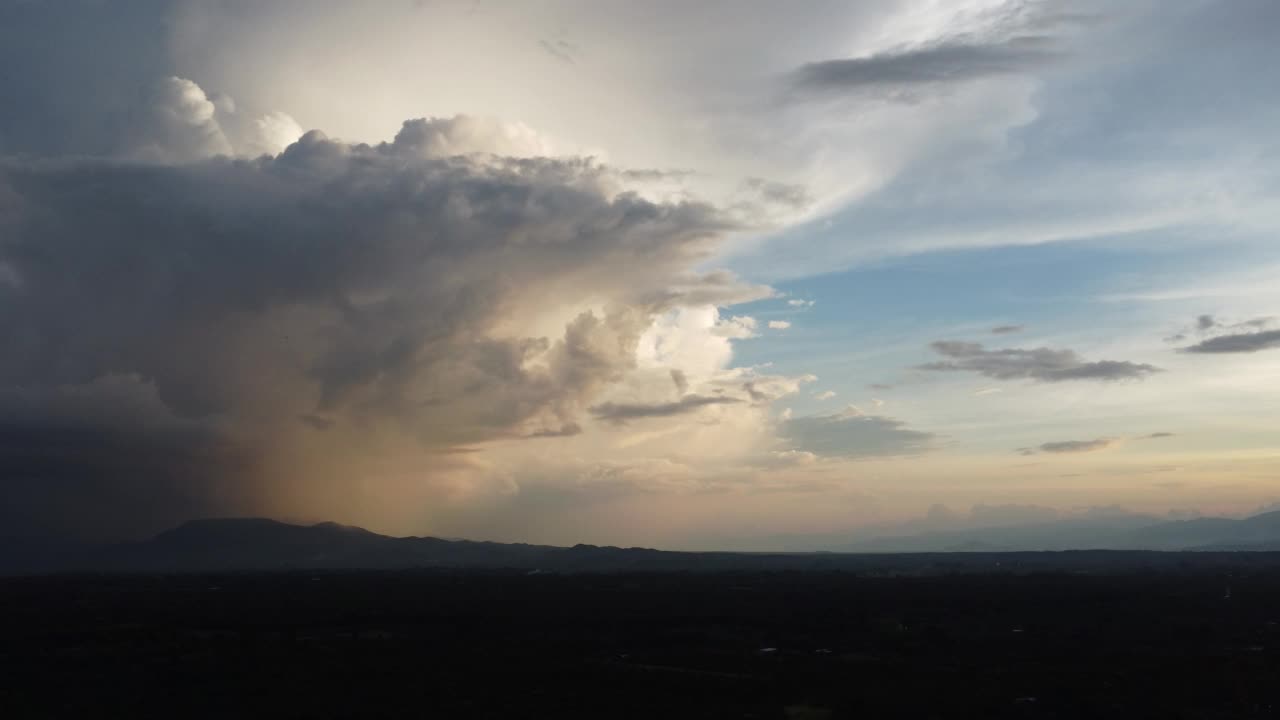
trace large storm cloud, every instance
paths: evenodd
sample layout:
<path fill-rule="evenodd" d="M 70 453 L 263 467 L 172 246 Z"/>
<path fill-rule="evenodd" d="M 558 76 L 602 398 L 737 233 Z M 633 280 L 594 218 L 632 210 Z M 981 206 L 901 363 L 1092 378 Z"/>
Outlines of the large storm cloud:
<path fill-rule="evenodd" d="M 219 157 L 170 165 L 101 160 L 6 161 L 0 170 L 0 216 L 6 229 L 0 244 L 0 330 L 7 342 L 0 364 L 0 473 L 24 489 L 4 509 L 5 521 L 39 524 L 60 516 L 63 503 L 84 506 L 63 480 L 92 486 L 117 525 L 164 523 L 173 508 L 155 500 L 173 492 L 210 513 L 252 503 L 269 480 L 253 469 L 303 436 L 332 435 L 318 446 L 336 448 L 363 434 L 403 434 L 429 454 L 505 437 L 565 434 L 575 427 L 594 397 L 635 363 L 635 347 L 654 317 L 688 298 L 726 302 L 752 291 L 717 273 L 704 279 L 689 270 L 733 223 L 722 211 L 696 202 L 654 203 L 626 190 L 620 174 L 589 160 L 453 154 L 462 138 L 483 138 L 487 126 L 467 118 L 407 122 L 395 141 L 374 146 L 344 144 L 312 131 L 279 155 L 244 160 Z M 60 395 L 97 392 L 91 414 L 70 408 L 55 417 L 31 412 Z M 105 442 L 127 452 L 96 453 Z M 527 331 L 532 326 L 558 328 L 543 335 Z"/>

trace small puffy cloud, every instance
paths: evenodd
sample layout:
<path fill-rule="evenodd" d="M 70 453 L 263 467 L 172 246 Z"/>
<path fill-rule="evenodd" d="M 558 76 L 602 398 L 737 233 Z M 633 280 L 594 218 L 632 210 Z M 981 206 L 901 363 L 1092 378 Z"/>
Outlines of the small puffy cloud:
<path fill-rule="evenodd" d="M 1022 448 L 1017 451 L 1023 455 L 1031 455 L 1039 453 L 1058 454 L 1073 454 L 1094 452 L 1104 450 L 1115 446 L 1121 442 L 1119 438 L 1106 437 L 1089 440 L 1072 440 L 1047 442 L 1032 448 Z"/>
<path fill-rule="evenodd" d="M 1024 330 L 1024 325 L 1000 325 L 990 329 L 991 334 L 1000 335 L 1019 333 Z"/>
<path fill-rule="evenodd" d="M 851 406 L 839 413 L 791 418 L 783 421 L 779 427 L 779 435 L 795 449 L 813 453 L 823 457 L 842 457 L 849 458 L 911 456 L 931 450 L 937 438 L 934 434 L 910 429 L 902 422 L 888 417 L 865 415 L 855 407 Z"/>
<path fill-rule="evenodd" d="M 1154 432 L 1140 437 L 1137 439 L 1162 439 L 1176 436 L 1176 434 L 1171 432 Z"/>
<path fill-rule="evenodd" d="M 1044 382 L 1055 382 L 1079 380 L 1111 380 L 1140 379 L 1162 370 L 1154 366 L 1124 361 L 1105 360 L 1101 361 L 1085 361 L 1073 350 L 1044 348 L 987 350 L 979 343 L 956 341 L 935 341 L 929 347 L 949 360 L 919 365 L 918 369 L 929 371 L 951 371 L 972 372 L 995 379 L 1029 379 Z"/>
<path fill-rule="evenodd" d="M 816 301 L 812 300 L 798 299 L 793 298 L 788 300 L 787 303 L 789 306 L 799 308 L 815 306 Z"/>
<path fill-rule="evenodd" d="M 768 327 L 771 329 L 783 330 L 788 329 L 792 326 L 789 321 L 779 320 L 772 320 L 768 322 Z"/>
<path fill-rule="evenodd" d="M 822 401 L 833 399 L 838 394 L 834 391 L 830 390 L 827 390 L 814 394 L 814 397 L 819 400 L 824 400 Z"/>
<path fill-rule="evenodd" d="M 721 320 L 715 327 L 712 334 L 729 339 L 746 339 L 756 336 L 757 322 L 754 318 L 747 316 L 734 316 L 727 319 Z"/>

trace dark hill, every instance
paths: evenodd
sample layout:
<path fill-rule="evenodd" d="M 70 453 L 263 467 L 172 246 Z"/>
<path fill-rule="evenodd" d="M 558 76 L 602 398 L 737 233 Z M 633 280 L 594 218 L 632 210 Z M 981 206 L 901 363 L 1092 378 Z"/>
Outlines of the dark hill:
<path fill-rule="evenodd" d="M 996 572 L 1000 573 L 1061 572 L 1103 573 L 1186 564 L 1248 563 L 1280 566 L 1280 555 L 1233 552 L 1280 549 L 1280 511 L 1238 520 L 1206 519 L 1156 524 L 1124 532 L 1113 540 L 1120 549 L 1041 551 L 1020 549 L 1006 528 L 998 544 L 978 535 L 926 537 L 907 553 L 767 553 L 679 552 L 587 545 L 570 547 L 450 540 L 431 537 L 393 537 L 331 522 L 300 526 L 262 518 L 207 519 L 189 522 L 143 542 L 111 545 L 0 543 L 0 574 L 36 574 L 64 572 L 115 572 L 138 573 L 321 570 L 470 569 L 554 572 L 591 572 L 850 571 L 871 575 L 925 575 Z M 934 551 L 923 540 L 946 540 L 949 552 Z M 1150 552 L 1150 550 L 1200 550 L 1193 554 Z"/>

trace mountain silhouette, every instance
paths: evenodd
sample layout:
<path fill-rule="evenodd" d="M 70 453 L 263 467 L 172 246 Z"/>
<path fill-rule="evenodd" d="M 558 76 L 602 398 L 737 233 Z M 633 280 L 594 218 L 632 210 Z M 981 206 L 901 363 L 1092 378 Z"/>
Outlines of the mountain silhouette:
<path fill-rule="evenodd" d="M 560 572 L 846 570 L 872 573 L 918 571 L 944 567 L 959 571 L 1073 568 L 1095 569 L 1125 562 L 1114 551 L 1192 550 L 1212 553 L 1280 550 L 1280 510 L 1242 519 L 1208 518 L 1108 528 L 1097 525 L 1003 527 L 882 539 L 858 544 L 856 552 L 771 553 L 683 552 L 587 545 L 568 547 L 442 539 L 433 537 L 394 537 L 331 522 L 302 526 L 259 517 L 193 520 L 142 542 L 103 545 L 0 542 L 0 573 L 11 575 L 56 572 L 205 572 L 321 570 L 490 569 Z M 1091 533 L 1091 545 L 1070 547 L 1084 532 Z M 1165 562 L 1144 551 L 1141 563 Z"/>

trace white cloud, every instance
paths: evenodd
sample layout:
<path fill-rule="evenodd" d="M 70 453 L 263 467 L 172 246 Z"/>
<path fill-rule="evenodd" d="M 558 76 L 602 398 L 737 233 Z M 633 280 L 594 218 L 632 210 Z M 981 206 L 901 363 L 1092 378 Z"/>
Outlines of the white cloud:
<path fill-rule="evenodd" d="M 396 137 L 396 145 L 430 157 L 448 157 L 456 155 L 489 154 L 510 157 L 548 157 L 555 154 L 552 142 L 521 122 L 505 122 L 490 118 L 466 116 L 454 116 L 445 118 L 425 118 L 406 122 Z"/>
<path fill-rule="evenodd" d="M 779 330 L 788 329 L 791 327 L 791 323 L 788 321 L 776 320 L 772 320 L 768 322 L 768 327 L 771 329 L 777 329 Z"/>
<path fill-rule="evenodd" d="M 262 154 L 276 154 L 298 140 L 304 133 L 303 128 L 289 115 L 281 111 L 273 111 L 254 120 L 254 136 L 243 149 L 243 153 L 251 155 Z"/>
<path fill-rule="evenodd" d="M 138 157 L 158 161 L 186 161 L 221 154 L 229 154 L 232 148 L 215 116 L 217 108 L 199 85 L 188 79 L 177 77 L 166 77 L 155 85 L 141 125 L 136 130 L 139 136 L 132 153 Z"/>
<path fill-rule="evenodd" d="M 669 368 L 680 370 L 693 382 L 705 380 L 726 369 L 733 355 L 732 341 L 754 337 L 757 323 L 752 317 L 740 316 L 722 317 L 718 308 L 712 305 L 674 308 L 655 320 L 638 341 L 637 360 L 642 367 Z"/>

